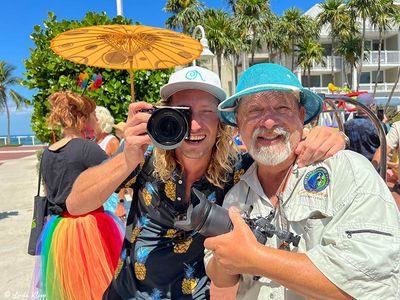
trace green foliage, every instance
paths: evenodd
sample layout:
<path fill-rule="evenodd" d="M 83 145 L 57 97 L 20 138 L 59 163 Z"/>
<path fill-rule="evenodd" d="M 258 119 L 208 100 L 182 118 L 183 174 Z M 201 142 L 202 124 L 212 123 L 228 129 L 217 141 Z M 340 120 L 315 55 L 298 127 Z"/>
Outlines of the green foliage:
<path fill-rule="evenodd" d="M 81 20 L 66 20 L 58 21 L 54 13 L 48 12 L 48 19 L 44 21 L 43 26 L 38 25 L 34 26 L 34 32 L 30 35 L 35 45 L 31 50 L 31 55 L 29 59 L 25 60 L 26 76 L 24 83 L 29 88 L 37 91 L 32 100 L 34 109 L 31 121 L 31 126 L 38 139 L 44 142 L 52 142 L 53 138 L 51 131 L 48 127 L 47 120 L 49 109 L 48 97 L 54 92 L 62 90 L 70 90 L 81 93 L 75 82 L 80 73 L 87 73 L 90 78 L 93 74 L 100 73 L 103 77 L 103 85 L 98 89 L 93 91 L 87 90 L 86 94 L 94 99 L 98 105 L 107 107 L 115 118 L 115 122 L 126 121 L 128 108 L 131 101 L 129 72 L 125 70 L 104 69 L 91 67 L 74 63 L 64 59 L 53 52 L 50 47 L 51 39 L 65 31 L 82 27 L 97 25 L 120 24 L 132 24 L 131 20 L 120 16 L 110 19 L 105 13 L 99 14 L 90 12 Z M 159 93 L 159 88 L 167 82 L 172 70 L 156 70 L 154 71 L 135 71 L 134 75 L 135 89 L 135 100 L 154 103 L 160 100 Z"/>

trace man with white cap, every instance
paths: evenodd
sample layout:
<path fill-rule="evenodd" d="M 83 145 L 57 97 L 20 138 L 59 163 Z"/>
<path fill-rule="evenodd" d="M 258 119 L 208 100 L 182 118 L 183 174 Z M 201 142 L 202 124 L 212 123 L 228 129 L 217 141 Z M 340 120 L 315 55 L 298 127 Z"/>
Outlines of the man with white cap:
<path fill-rule="evenodd" d="M 235 95 L 220 103 L 221 116 L 225 123 L 238 126 L 243 141 L 255 161 L 225 198 L 223 206 L 227 208 L 234 228 L 230 233 L 206 239 L 205 245 L 207 249 L 205 261 L 207 273 L 216 286 L 231 287 L 239 282 L 238 299 L 340 299 L 399 299 L 400 214 L 388 189 L 373 167 L 363 156 L 351 151 L 340 151 L 332 157 L 306 167 L 298 168 L 294 150 L 301 139 L 303 126 L 314 118 L 322 108 L 322 98 L 302 87 L 294 74 L 284 67 L 273 64 L 258 64 L 245 71 L 239 80 Z M 258 229 L 258 241 L 248 225 Z M 248 214 L 247 223 L 241 218 L 240 211 Z M 262 244 L 260 236 L 265 238 Z"/>
<path fill-rule="evenodd" d="M 191 188 L 194 187 L 206 195 L 208 200 L 221 204 L 226 193 L 247 167 L 249 159 L 241 160 L 232 144 L 230 130 L 227 125 L 223 125 L 218 118 L 217 105 L 227 97 L 216 74 L 206 69 L 198 67 L 188 67 L 172 74 L 168 84 L 162 87 L 160 93 L 165 106 L 191 107 L 191 126 L 189 135 L 178 148 L 171 150 L 163 150 L 156 147 L 147 155 L 143 155 L 151 141 L 146 129 L 150 114 L 140 111 L 153 108 L 149 103 L 140 102 L 131 104 L 124 134 L 125 144 L 123 152 L 96 168 L 91 169 L 78 178 L 67 201 L 68 210 L 72 214 L 83 214 L 102 204 L 109 194 L 113 191 L 125 180 L 123 186 L 132 187 L 135 192 L 127 221 L 127 231 L 115 279 L 105 293 L 104 299 L 209 299 L 209 280 L 205 273 L 203 261 L 204 251 L 204 237 L 195 231 L 185 231 L 174 228 L 174 219 L 185 211 L 191 200 Z M 313 161 L 332 154 L 343 147 L 344 141 L 337 133 L 321 128 L 298 149 L 309 160 Z"/>

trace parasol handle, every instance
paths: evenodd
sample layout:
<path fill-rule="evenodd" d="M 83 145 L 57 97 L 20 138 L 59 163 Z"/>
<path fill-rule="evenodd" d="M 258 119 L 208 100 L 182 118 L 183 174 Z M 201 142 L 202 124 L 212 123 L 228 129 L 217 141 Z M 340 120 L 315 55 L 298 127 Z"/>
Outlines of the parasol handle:
<path fill-rule="evenodd" d="M 130 74 L 131 88 L 131 94 L 132 102 L 135 102 L 134 91 L 134 81 L 133 70 L 131 69 L 129 70 Z"/>

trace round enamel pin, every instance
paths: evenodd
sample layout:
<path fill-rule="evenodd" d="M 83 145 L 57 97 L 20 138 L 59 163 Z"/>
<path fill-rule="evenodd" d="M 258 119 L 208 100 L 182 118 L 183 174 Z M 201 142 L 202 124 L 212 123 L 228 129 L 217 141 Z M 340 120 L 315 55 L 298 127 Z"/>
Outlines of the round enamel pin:
<path fill-rule="evenodd" d="M 304 189 L 310 192 L 320 192 L 324 190 L 329 184 L 329 175 L 326 169 L 322 167 L 318 167 L 318 168 L 314 170 L 309 172 L 305 175 L 304 182 Z"/>

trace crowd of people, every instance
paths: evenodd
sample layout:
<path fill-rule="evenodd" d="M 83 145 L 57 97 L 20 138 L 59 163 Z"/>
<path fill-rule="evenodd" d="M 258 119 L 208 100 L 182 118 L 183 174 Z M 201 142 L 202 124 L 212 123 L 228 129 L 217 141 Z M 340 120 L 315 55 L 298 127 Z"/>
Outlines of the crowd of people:
<path fill-rule="evenodd" d="M 47 222 L 37 248 L 40 259 L 35 287 L 49 299 L 221 299 L 221 294 L 232 299 L 301 299 L 305 297 L 319 299 L 395 299 L 399 297 L 400 215 L 391 193 L 367 159 L 352 151 L 344 150 L 347 137 L 330 127 L 313 127 L 304 138 L 304 125 L 313 121 L 322 110 L 323 100 L 316 94 L 303 87 L 292 72 L 277 64 L 257 64 L 242 73 L 234 94 L 228 99 L 217 74 L 200 67 L 187 67 L 175 72 L 160 90 L 162 106 L 189 107 L 191 111 L 190 132 L 179 147 L 169 150 L 153 147 L 147 131 L 147 123 L 152 116 L 143 110 L 153 109 L 151 104 L 136 101 L 130 105 L 126 123 L 115 124 L 110 112 L 105 107 L 97 107 L 92 99 L 69 92 L 56 92 L 49 99 L 51 106 L 50 125 L 62 127 L 63 138 L 44 151 L 43 158 L 43 176 L 49 201 L 53 205 L 51 218 Z M 205 199 L 209 205 L 228 209 L 232 231 L 216 236 L 201 230 L 209 222 L 208 213 L 200 214 L 200 223 L 183 229 L 176 225 Z M 132 202 L 127 212 L 120 212 L 126 190 L 132 190 Z M 395 137 L 394 125 L 387 136 L 390 149 L 398 149 L 399 136 Z M 84 139 L 87 127 L 93 129 L 95 141 Z M 220 208 L 221 215 L 212 215 L 217 218 L 228 217 L 228 212 Z M 257 227 L 264 239 L 254 234 Z M 113 127 L 119 139 L 111 134 Z"/>

